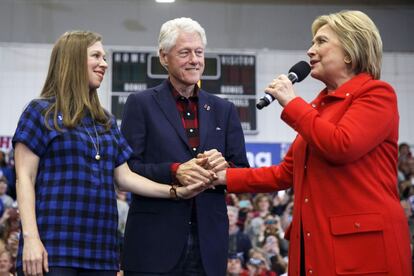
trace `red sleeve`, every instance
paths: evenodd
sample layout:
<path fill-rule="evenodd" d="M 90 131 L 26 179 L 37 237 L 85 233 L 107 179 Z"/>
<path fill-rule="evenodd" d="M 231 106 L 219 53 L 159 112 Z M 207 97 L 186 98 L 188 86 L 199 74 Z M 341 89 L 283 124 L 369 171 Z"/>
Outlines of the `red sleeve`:
<path fill-rule="evenodd" d="M 241 193 L 248 192 L 252 193 L 263 192 L 272 192 L 289 188 L 293 185 L 293 171 L 292 148 L 290 148 L 282 163 L 276 166 L 257 168 L 228 168 L 226 171 L 226 180 L 228 192 L 237 193 Z"/>
<path fill-rule="evenodd" d="M 349 104 L 341 117 L 337 122 L 328 120 L 321 118 L 319 112 L 301 98 L 297 97 L 287 104 L 284 109 L 281 116 L 284 121 L 294 129 L 325 158 L 331 162 L 338 164 L 345 164 L 357 160 L 368 153 L 389 136 L 398 118 L 397 100 L 394 90 L 386 82 L 372 80 L 362 87 L 361 87 L 357 94 L 347 93 Z"/>
<path fill-rule="evenodd" d="M 171 175 L 172 180 L 174 184 L 179 184 L 179 182 L 176 177 L 176 175 L 178 168 L 181 164 L 182 163 L 172 163 L 170 167 Z"/>

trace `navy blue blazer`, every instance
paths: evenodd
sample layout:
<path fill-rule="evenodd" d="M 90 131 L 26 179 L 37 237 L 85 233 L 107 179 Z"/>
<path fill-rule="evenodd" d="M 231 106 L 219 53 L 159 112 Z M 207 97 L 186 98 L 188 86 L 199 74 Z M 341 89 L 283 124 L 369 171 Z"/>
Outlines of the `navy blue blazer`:
<path fill-rule="evenodd" d="M 188 140 L 168 82 L 165 81 L 160 85 L 141 92 L 130 94 L 125 104 L 121 130 L 133 150 L 133 154 L 128 163 L 132 171 L 155 181 L 168 184 L 172 183 L 170 165 L 176 162 L 183 163 L 197 156 L 188 145 Z M 191 200 L 156 199 L 133 195 L 126 226 L 122 262 L 122 269 L 127 271 L 161 273 L 169 272 L 177 263 L 185 247 L 190 229 L 189 225 L 191 214 Z M 198 112 L 200 141 L 199 152 L 212 149 L 220 151 L 228 161 L 239 167 L 248 167 L 245 149 L 244 136 L 235 106 L 227 101 L 200 89 L 199 94 Z M 227 263 L 228 245 L 228 221 L 225 200 L 224 189 L 206 190 L 195 197 L 200 249 L 204 268 L 207 274 L 213 276 L 225 275 Z"/>

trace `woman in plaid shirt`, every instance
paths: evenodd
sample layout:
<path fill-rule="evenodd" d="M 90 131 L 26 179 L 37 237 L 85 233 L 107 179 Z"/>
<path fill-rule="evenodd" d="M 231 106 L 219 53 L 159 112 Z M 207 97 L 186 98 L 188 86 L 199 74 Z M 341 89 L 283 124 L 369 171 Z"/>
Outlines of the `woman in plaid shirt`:
<path fill-rule="evenodd" d="M 186 188 L 158 184 L 131 172 L 126 162 L 131 154 L 131 150 L 119 131 L 114 118 L 103 109 L 99 102 L 97 90 L 101 83 L 107 67 L 101 36 L 95 33 L 82 31 L 72 31 L 62 35 L 53 48 L 47 78 L 39 99 L 30 102 L 21 116 L 13 139 L 17 176 L 17 196 L 22 223 L 22 232 L 17 263 L 19 274 L 32 275 L 41 275 L 45 272 L 49 275 L 115 275 L 119 268 L 117 236 L 117 209 L 114 182 L 122 189 L 146 196 L 165 198 L 187 198 L 193 196 L 205 188 L 203 182 Z"/>

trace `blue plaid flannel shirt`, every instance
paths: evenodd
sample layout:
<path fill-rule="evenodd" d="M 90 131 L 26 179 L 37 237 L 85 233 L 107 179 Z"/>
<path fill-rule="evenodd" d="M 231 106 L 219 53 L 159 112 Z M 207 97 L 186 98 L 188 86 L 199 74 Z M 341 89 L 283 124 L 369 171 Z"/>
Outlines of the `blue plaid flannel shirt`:
<path fill-rule="evenodd" d="M 22 114 L 13 138 L 13 145 L 19 142 L 24 144 L 40 158 L 37 176 L 35 185 L 37 222 L 41 239 L 48 253 L 49 266 L 57 266 L 72 267 L 101 270 L 119 270 L 117 227 L 118 217 L 113 175 L 116 167 L 127 161 L 132 152 L 126 141 L 121 134 L 113 117 L 111 130 L 105 133 L 102 125 L 96 125 L 99 136 L 101 160 L 95 160 L 96 150 L 84 127 L 88 128 L 89 133 L 96 139 L 91 117 L 84 117 L 82 125 L 72 129 L 66 129 L 62 132 L 47 129 L 44 122 L 44 110 L 51 104 L 53 100 L 38 99 L 31 101 Z M 19 245 L 18 266 L 21 266 L 22 250 L 22 238 Z M 59 124 L 63 117 L 59 116 Z M 49 124 L 53 126 L 52 119 Z"/>

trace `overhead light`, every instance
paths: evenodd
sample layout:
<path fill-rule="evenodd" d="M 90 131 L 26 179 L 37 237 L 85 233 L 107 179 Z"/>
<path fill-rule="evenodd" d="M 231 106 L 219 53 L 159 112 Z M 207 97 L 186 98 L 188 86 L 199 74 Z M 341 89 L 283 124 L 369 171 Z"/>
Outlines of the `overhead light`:
<path fill-rule="evenodd" d="M 156 0 L 157 3 L 171 3 L 175 2 L 175 0 Z"/>

